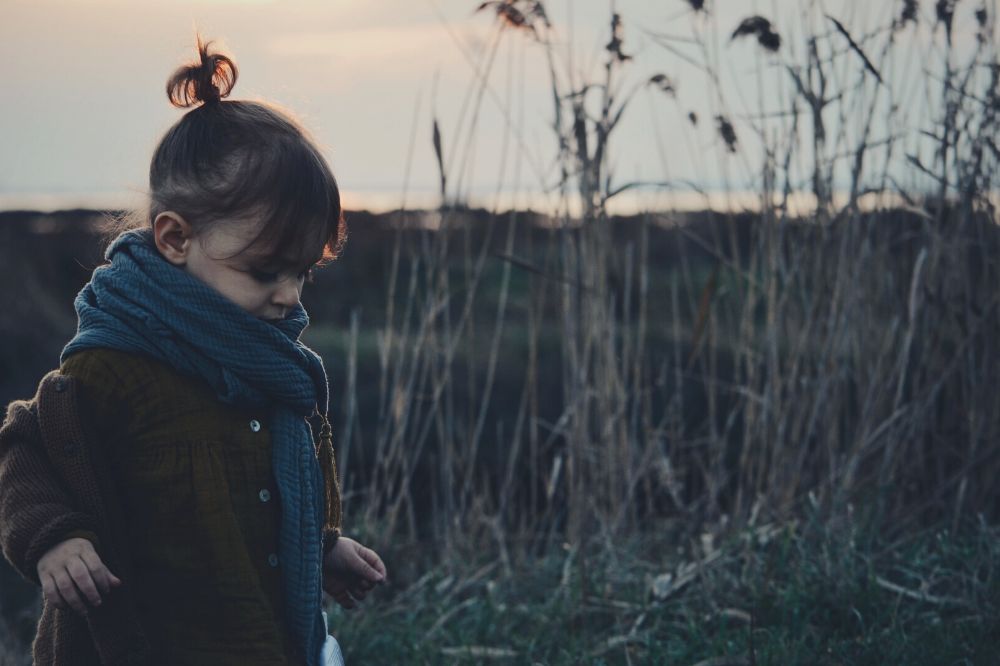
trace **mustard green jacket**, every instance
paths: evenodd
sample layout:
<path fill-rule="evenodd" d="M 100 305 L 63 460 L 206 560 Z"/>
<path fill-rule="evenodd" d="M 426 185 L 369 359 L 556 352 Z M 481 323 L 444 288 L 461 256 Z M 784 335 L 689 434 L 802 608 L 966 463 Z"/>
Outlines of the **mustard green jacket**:
<path fill-rule="evenodd" d="M 6 557 L 23 576 L 38 585 L 37 562 L 52 546 L 74 535 L 90 539 L 107 567 L 124 582 L 85 617 L 44 603 L 33 650 L 36 664 L 302 664 L 306 661 L 291 643 L 283 621 L 281 565 L 276 555 L 281 501 L 271 469 L 271 447 L 266 413 L 247 411 L 219 402 L 206 383 L 181 375 L 165 364 L 143 355 L 107 349 L 90 349 L 73 355 L 42 379 L 34 399 L 10 403 L 0 435 L 0 544 Z"/>

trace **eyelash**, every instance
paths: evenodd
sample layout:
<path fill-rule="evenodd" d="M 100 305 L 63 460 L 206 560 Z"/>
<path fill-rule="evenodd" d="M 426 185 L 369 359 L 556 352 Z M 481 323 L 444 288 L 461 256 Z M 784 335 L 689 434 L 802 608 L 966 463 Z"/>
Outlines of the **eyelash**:
<path fill-rule="evenodd" d="M 259 282 L 266 283 L 275 281 L 278 277 L 278 273 L 271 273 L 255 270 L 251 270 L 250 273 L 253 278 Z M 307 283 L 314 283 L 314 268 L 309 268 L 304 273 L 304 281 Z"/>

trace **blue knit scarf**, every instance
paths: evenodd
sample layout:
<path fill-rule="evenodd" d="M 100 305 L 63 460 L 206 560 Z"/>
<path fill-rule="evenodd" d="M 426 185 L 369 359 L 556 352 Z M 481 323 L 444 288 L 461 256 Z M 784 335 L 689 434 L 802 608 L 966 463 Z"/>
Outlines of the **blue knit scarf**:
<path fill-rule="evenodd" d="M 273 324 L 256 318 L 194 276 L 166 261 L 156 249 L 150 228 L 123 232 L 109 246 L 104 257 L 110 262 L 95 269 L 90 281 L 73 301 L 78 315 L 78 334 L 62 349 L 60 363 L 73 353 L 88 348 L 108 348 L 145 354 L 168 364 L 181 373 L 206 380 L 222 402 L 246 408 L 270 408 L 273 467 L 281 498 L 280 557 L 288 628 L 307 656 L 310 666 L 317 663 L 327 631 L 321 613 L 322 526 L 324 519 L 324 484 L 307 418 L 318 409 L 326 415 L 329 397 L 326 373 L 320 356 L 298 340 L 310 320 L 302 305 L 297 305 L 286 318 Z"/>

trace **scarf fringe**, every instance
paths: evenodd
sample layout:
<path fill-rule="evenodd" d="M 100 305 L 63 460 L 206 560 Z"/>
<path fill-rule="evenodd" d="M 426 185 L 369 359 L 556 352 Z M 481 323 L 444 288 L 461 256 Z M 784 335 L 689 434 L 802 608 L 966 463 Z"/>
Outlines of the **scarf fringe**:
<path fill-rule="evenodd" d="M 332 443 L 332 429 L 326 415 L 320 413 L 319 415 L 322 420 L 322 425 L 317 453 L 324 480 L 325 494 L 325 531 L 339 531 L 342 527 L 342 515 L 341 494 L 338 473 Z"/>

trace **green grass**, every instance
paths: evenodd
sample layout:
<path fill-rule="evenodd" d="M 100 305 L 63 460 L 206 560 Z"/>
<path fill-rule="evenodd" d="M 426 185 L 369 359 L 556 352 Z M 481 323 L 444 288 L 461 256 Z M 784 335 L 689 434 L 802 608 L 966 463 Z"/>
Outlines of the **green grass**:
<path fill-rule="evenodd" d="M 541 557 L 516 556 L 509 573 L 483 549 L 458 554 L 432 567 L 415 566 L 412 551 L 386 551 L 392 584 L 355 611 L 331 610 L 331 628 L 343 645 L 348 663 L 385 664 L 493 663 L 588 664 L 983 664 L 1000 664 L 1000 531 L 980 525 L 967 526 L 959 535 L 927 530 L 895 545 L 851 530 L 792 525 L 750 528 L 707 547 L 700 541 L 678 547 L 677 537 L 638 538 L 609 547 L 589 543 L 585 557 L 562 548 Z"/>

